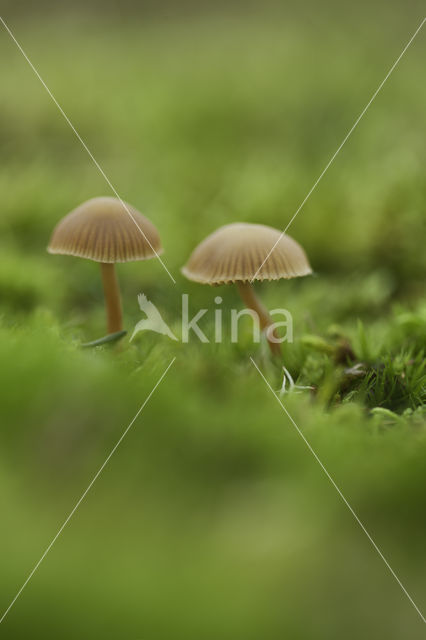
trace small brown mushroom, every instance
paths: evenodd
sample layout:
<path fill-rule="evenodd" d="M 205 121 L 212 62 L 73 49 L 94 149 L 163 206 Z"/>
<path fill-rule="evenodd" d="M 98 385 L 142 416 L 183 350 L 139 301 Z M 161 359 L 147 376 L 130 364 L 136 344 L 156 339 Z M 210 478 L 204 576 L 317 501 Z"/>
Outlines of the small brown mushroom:
<path fill-rule="evenodd" d="M 279 355 L 281 352 L 277 334 L 267 330 L 273 323 L 271 316 L 257 297 L 251 285 L 253 280 L 270 280 L 287 279 L 311 274 L 312 270 L 302 247 L 290 237 L 271 227 L 259 224 L 233 223 L 219 228 L 200 243 L 192 253 L 187 263 L 182 269 L 182 273 L 190 280 L 205 284 L 216 285 L 236 283 L 240 294 L 247 307 L 255 311 L 258 315 L 261 329 L 265 331 L 270 348 L 274 355 Z M 275 247 L 273 251 L 265 261 L 272 247 Z"/>
<path fill-rule="evenodd" d="M 149 220 L 130 205 L 112 197 L 98 197 L 86 201 L 68 214 L 58 223 L 53 232 L 48 247 L 48 252 L 54 254 L 62 254 L 85 258 L 100 263 L 106 308 L 108 333 L 115 333 L 122 330 L 122 314 L 120 292 L 114 263 L 149 259 L 162 253 L 161 241 L 157 229 Z"/>

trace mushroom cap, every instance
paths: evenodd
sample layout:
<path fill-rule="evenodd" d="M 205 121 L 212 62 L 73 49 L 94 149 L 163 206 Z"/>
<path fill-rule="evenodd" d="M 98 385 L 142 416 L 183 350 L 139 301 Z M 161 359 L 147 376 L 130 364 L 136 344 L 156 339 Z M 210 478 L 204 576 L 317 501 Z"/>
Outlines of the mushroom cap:
<path fill-rule="evenodd" d="M 162 251 L 161 241 L 157 230 L 154 224 L 130 205 L 112 197 L 98 197 L 86 201 L 69 213 L 58 223 L 53 232 L 47 249 L 49 253 L 70 255 L 85 258 L 98 262 L 111 263 L 143 260 L 158 256 Z"/>
<path fill-rule="evenodd" d="M 240 281 L 289 279 L 295 277 L 311 274 L 312 270 L 304 250 L 295 240 L 276 229 L 261 224 L 233 223 L 219 228 L 200 243 L 192 253 L 186 265 L 182 268 L 182 272 L 188 279 L 201 283 L 215 285 L 230 283 Z M 276 242 L 274 249 L 264 264 L 262 264 Z"/>

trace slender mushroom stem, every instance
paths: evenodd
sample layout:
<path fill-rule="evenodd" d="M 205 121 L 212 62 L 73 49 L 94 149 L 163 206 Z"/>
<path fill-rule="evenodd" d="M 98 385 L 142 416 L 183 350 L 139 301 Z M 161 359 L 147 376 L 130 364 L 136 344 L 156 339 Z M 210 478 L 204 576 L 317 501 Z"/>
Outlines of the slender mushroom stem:
<path fill-rule="evenodd" d="M 104 294 L 107 317 L 107 329 L 110 334 L 118 332 L 122 330 L 122 313 L 120 292 L 114 263 L 100 263 Z"/>
<path fill-rule="evenodd" d="M 237 281 L 237 286 L 241 297 L 248 308 L 256 312 L 259 318 L 260 327 L 262 331 L 265 331 L 267 340 L 272 353 L 275 356 L 281 356 L 281 348 L 279 343 L 272 340 L 272 336 L 276 339 L 280 339 L 275 329 L 269 332 L 268 329 L 273 323 L 272 319 L 267 310 L 256 295 L 250 282 Z"/>

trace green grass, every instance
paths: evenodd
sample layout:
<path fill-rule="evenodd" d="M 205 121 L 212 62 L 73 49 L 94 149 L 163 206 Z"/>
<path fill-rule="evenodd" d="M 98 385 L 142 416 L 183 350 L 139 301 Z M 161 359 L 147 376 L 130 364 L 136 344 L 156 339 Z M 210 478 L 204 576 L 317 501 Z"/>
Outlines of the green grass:
<path fill-rule="evenodd" d="M 87 498 L 0 628 L 6 638 L 117 638 L 246 640 L 422 637 L 422 621 L 321 470 L 251 362 L 252 356 L 276 392 L 282 386 L 282 365 L 271 360 L 265 343 L 253 344 L 248 318 L 238 344 L 229 343 L 229 308 L 242 306 L 233 287 L 212 288 L 187 282 L 179 271 L 195 245 L 219 225 L 242 220 L 284 228 L 420 21 L 421 13 L 414 3 L 407 9 L 391 3 L 384 26 L 380 4 L 374 5 L 371 19 L 352 7 L 351 20 L 332 4 L 323 9 L 200 13 L 170 20 L 163 17 L 119 21 L 83 13 L 46 19 L 10 19 L 16 35 L 122 197 L 148 215 L 158 227 L 165 247 L 164 260 L 177 282 L 174 286 L 157 260 L 119 265 L 126 328 L 130 331 L 141 317 L 136 294 L 144 292 L 179 336 L 181 292 L 190 293 L 190 310 L 209 309 L 201 325 L 211 343 L 180 343 L 150 332 L 90 351 L 80 345 L 105 334 L 100 271 L 93 262 L 46 254 L 52 226 L 68 211 L 87 198 L 110 191 L 12 42 L 1 32 L 0 161 L 0 407 L 0 479 L 2 507 L 0 609 L 5 608 L 173 357 L 175 362 Z M 290 233 L 306 248 L 316 276 L 257 286 L 268 308 L 286 307 L 294 319 L 294 343 L 283 345 L 283 362 L 297 383 L 313 390 L 282 396 L 284 404 L 420 608 L 426 600 L 423 491 L 426 479 L 424 244 L 422 229 L 426 200 L 422 132 L 426 87 L 421 82 L 426 38 L 419 36 L 291 227 Z M 213 343 L 214 295 L 223 297 L 225 343 Z"/>

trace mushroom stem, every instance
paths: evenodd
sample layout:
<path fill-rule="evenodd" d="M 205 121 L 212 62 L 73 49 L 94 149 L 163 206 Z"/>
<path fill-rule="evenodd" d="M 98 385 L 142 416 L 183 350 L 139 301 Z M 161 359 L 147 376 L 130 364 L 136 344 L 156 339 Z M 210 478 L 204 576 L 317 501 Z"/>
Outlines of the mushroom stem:
<path fill-rule="evenodd" d="M 237 286 L 241 297 L 247 307 L 256 312 L 259 318 L 260 327 L 262 331 L 265 331 L 267 340 L 271 351 L 274 356 L 281 356 L 281 350 L 280 343 L 273 341 L 268 329 L 273 323 L 272 319 L 267 310 L 256 295 L 250 282 L 237 281 Z M 272 330 L 272 335 L 275 339 L 279 339 L 279 337 L 276 330 Z"/>
<path fill-rule="evenodd" d="M 118 332 L 122 330 L 122 313 L 120 292 L 114 263 L 100 263 L 104 294 L 107 317 L 107 329 L 110 334 Z"/>

